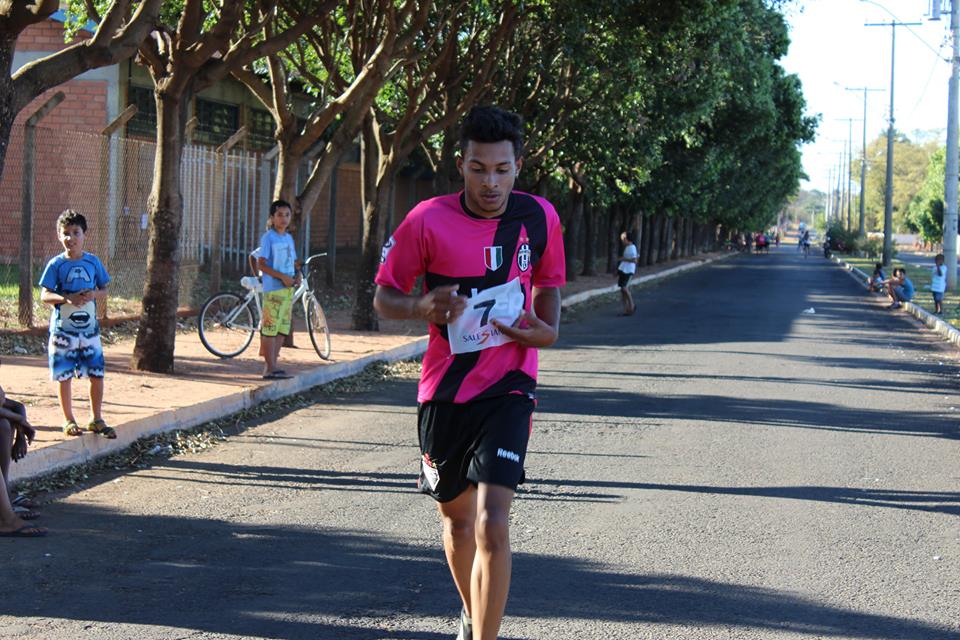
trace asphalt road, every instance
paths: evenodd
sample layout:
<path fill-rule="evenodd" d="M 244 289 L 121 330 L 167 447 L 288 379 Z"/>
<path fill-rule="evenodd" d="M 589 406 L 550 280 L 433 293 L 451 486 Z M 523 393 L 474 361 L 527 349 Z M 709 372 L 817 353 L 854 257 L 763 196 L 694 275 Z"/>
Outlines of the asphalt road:
<path fill-rule="evenodd" d="M 960 403 L 956 355 L 899 313 L 887 312 L 841 270 L 819 257 L 802 258 L 790 246 L 768 256 L 743 255 L 638 291 L 638 315 L 621 319 L 615 301 L 577 310 L 563 327 L 561 343 L 542 357 L 540 406 L 523 486 L 513 512 L 514 580 L 502 637 L 514 639 L 747 639 L 854 638 L 943 640 L 960 638 Z M 0 541 L 5 590 L 0 598 L 0 638 L 125 638 L 453 639 L 458 606 L 440 550 L 438 519 L 430 500 L 413 492 L 417 461 L 413 380 L 396 380 L 369 394 L 317 395 L 309 406 L 276 412 L 207 453 L 165 459 L 142 471 L 91 478 L 86 488 L 59 497 L 43 510 L 53 535 L 43 540 Z"/>

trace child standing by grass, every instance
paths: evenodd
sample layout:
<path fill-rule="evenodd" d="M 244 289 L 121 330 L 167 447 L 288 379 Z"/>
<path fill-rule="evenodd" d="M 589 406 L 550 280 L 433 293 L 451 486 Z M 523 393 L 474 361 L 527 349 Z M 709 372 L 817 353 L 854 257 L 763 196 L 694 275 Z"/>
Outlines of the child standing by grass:
<path fill-rule="evenodd" d="M 935 313 L 942 316 L 942 303 L 947 284 L 947 272 L 944 263 L 944 254 L 939 254 L 935 256 L 935 264 L 931 271 L 931 282 L 930 287 L 935 305 Z"/>
<path fill-rule="evenodd" d="M 258 264 L 263 283 L 263 316 L 261 326 L 262 353 L 265 363 L 262 378 L 267 379 L 283 379 L 292 377 L 277 367 L 277 361 L 284 337 L 290 333 L 293 291 L 293 287 L 299 284 L 300 277 L 297 273 L 295 244 L 291 236 L 287 231 L 290 225 L 292 214 L 291 206 L 286 201 L 278 200 L 271 204 L 267 225 L 267 231 L 260 239 Z"/>
<path fill-rule="evenodd" d="M 83 251 L 87 226 L 86 217 L 68 208 L 58 216 L 57 227 L 64 252 L 51 259 L 45 267 L 39 284 L 42 288 L 41 301 L 54 307 L 50 322 L 48 351 L 51 378 L 59 383 L 58 396 L 65 420 L 63 432 L 72 436 L 81 435 L 82 431 L 75 420 L 72 404 L 72 378 L 87 376 L 90 381 L 90 399 L 92 418 L 85 428 L 89 431 L 110 438 L 116 438 L 116 433 L 102 418 L 105 365 L 97 316 L 96 301 L 107 299 L 106 287 L 111 279 L 100 261 L 95 255 Z"/>

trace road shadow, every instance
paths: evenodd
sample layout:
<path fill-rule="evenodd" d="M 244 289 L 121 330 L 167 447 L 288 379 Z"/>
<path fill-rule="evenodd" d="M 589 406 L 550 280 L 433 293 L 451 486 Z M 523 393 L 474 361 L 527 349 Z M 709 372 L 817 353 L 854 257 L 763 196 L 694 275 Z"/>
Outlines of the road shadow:
<path fill-rule="evenodd" d="M 5 553 L 4 579 L 18 588 L 7 591 L 0 605 L 0 613 L 27 625 L 31 619 L 72 620 L 95 625 L 125 625 L 161 627 L 243 637 L 324 640 L 449 640 L 458 607 L 439 545 L 407 542 L 367 531 L 323 527 L 261 526 L 170 515 L 140 516 L 110 511 L 88 504 L 58 504 L 56 534 Z M 588 621 L 594 628 L 599 621 L 639 625 L 654 623 L 695 628 L 739 628 L 808 636 L 905 640 L 955 640 L 958 632 L 923 621 L 832 606 L 794 592 L 657 572 L 632 573 L 604 564 L 553 555 L 518 553 L 514 559 L 513 597 L 508 606 L 507 617 Z M 423 628 L 450 625 L 443 632 Z"/>
<path fill-rule="evenodd" d="M 960 438 L 957 418 L 933 412 L 902 412 L 846 407 L 827 402 L 778 398 L 756 399 L 717 395 L 690 395 L 656 396 L 618 391 L 614 389 L 579 389 L 541 385 L 538 392 L 542 399 L 537 416 L 541 420 L 550 420 L 561 415 L 604 416 L 608 418 L 642 419 L 660 422 L 668 420 L 680 422 L 691 421 L 879 434 L 935 437 L 953 439 Z"/>

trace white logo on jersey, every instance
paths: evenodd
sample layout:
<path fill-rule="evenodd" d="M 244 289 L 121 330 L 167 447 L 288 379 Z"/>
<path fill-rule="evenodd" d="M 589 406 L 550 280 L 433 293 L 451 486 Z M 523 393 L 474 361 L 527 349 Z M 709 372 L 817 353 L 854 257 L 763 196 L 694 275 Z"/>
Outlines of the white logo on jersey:
<path fill-rule="evenodd" d="M 517 266 L 521 272 L 526 272 L 529 268 L 530 264 L 531 250 L 528 242 L 523 242 L 517 252 Z"/>
<path fill-rule="evenodd" d="M 92 281 L 86 269 L 81 266 L 73 266 L 68 273 L 66 277 L 66 283 L 70 283 L 76 280 L 82 280 L 86 282 L 92 282 Z"/>
<path fill-rule="evenodd" d="M 516 463 L 520 463 L 520 459 L 519 455 L 514 452 L 500 448 L 498 448 L 496 453 L 497 457 L 507 459 L 512 461 Z"/>
<path fill-rule="evenodd" d="M 383 245 L 381 253 L 381 263 L 385 263 L 387 259 L 388 255 L 390 251 L 396 244 L 394 237 L 390 236 L 386 243 Z"/>
<path fill-rule="evenodd" d="M 503 251 L 502 246 L 492 246 L 484 247 L 484 263 L 487 268 L 492 271 L 498 270 L 502 264 L 503 260 Z"/>

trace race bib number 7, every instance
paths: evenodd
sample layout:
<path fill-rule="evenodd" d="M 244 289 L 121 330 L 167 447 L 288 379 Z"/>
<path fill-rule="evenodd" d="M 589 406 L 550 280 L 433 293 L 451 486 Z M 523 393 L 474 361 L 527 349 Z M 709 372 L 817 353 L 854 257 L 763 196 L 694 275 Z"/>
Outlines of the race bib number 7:
<path fill-rule="evenodd" d="M 495 320 L 508 326 L 514 323 L 523 310 L 524 298 L 519 277 L 510 282 L 475 293 L 468 299 L 466 308 L 461 316 L 454 322 L 447 325 L 447 329 L 451 352 L 455 354 L 474 352 L 504 344 L 513 340 L 497 329 L 490 321 Z"/>

